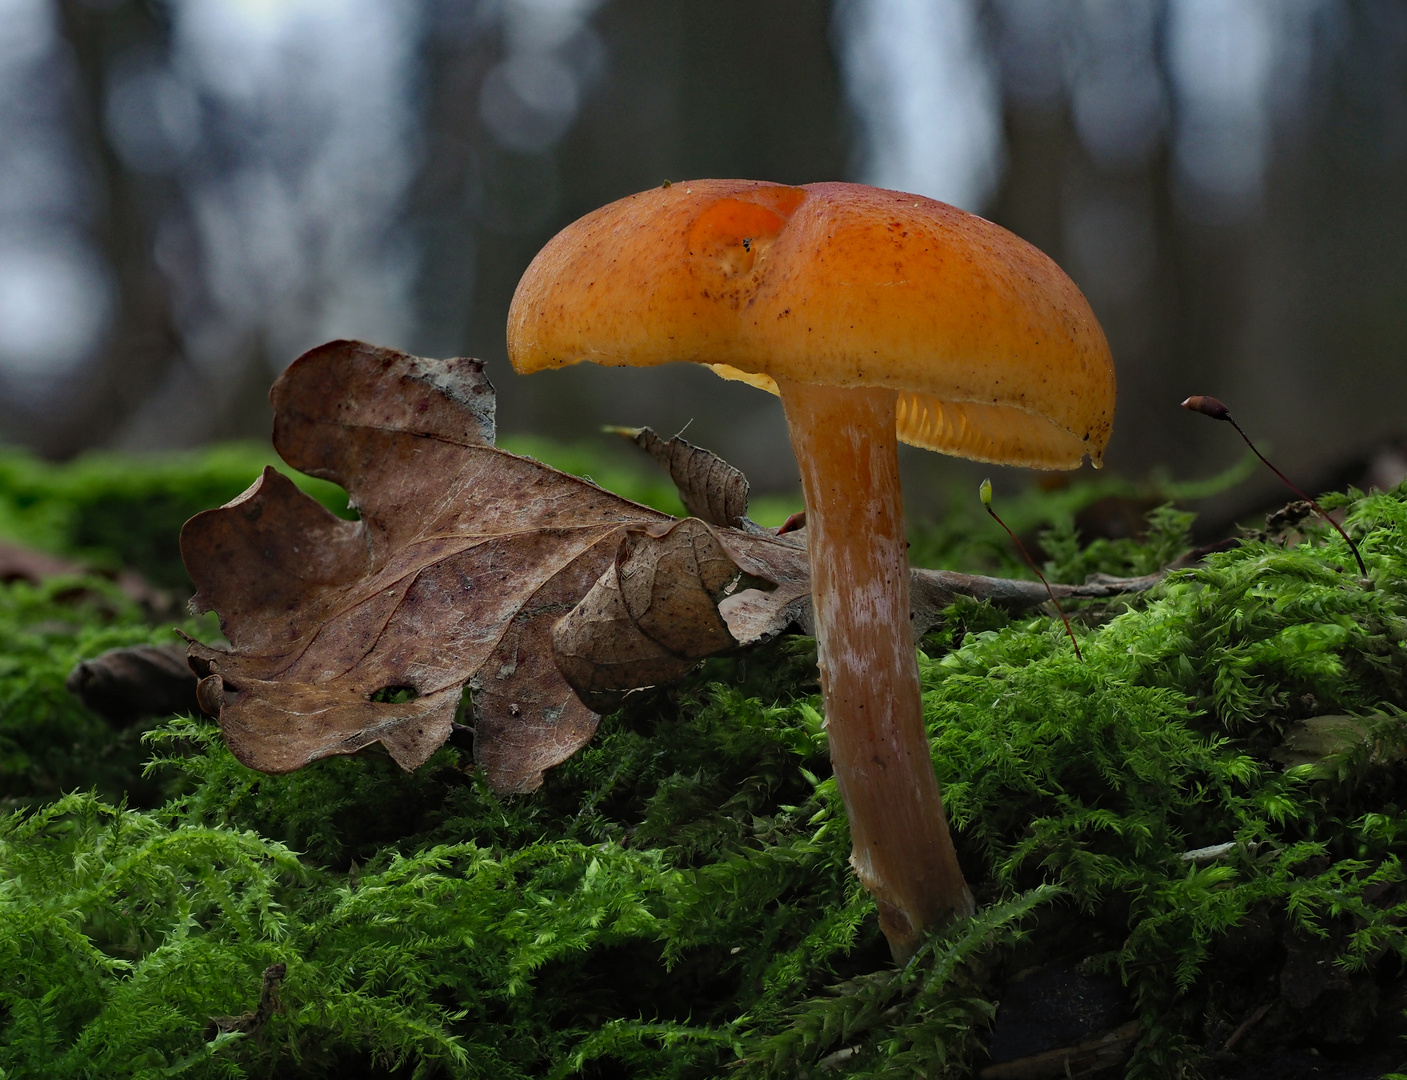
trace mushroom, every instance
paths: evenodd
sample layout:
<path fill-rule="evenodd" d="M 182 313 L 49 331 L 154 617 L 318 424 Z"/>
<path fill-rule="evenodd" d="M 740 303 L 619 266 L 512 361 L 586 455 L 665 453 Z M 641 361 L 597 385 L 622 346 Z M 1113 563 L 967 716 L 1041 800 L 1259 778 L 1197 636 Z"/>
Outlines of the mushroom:
<path fill-rule="evenodd" d="M 909 605 L 909 578 L 897 456 L 897 440 L 972 459 L 1042 468 L 1074 469 L 1088 454 L 1097 467 L 1110 432 L 1115 388 L 1108 343 L 1082 294 L 1048 256 L 996 225 L 931 199 L 854 184 L 822 183 L 793 187 L 752 181 L 703 180 L 674 183 L 603 206 L 564 229 L 535 257 L 516 289 L 508 320 L 508 356 L 520 374 L 579 363 L 643 366 L 688 360 L 780 395 L 802 479 L 819 661 L 832 763 L 853 836 L 852 866 L 877 903 L 881 927 L 900 962 L 910 957 L 926 933 L 975 909 L 949 834 L 925 730 Z"/>

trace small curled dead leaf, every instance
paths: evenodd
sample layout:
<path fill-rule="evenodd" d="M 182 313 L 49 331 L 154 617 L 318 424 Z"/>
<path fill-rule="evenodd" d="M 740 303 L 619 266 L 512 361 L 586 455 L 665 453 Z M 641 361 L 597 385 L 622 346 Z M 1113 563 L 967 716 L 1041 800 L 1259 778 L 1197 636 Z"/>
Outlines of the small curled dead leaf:
<path fill-rule="evenodd" d="M 156 646 L 147 645 L 112 649 L 77 664 L 65 680 L 65 688 L 80 698 L 87 707 L 115 725 L 126 726 L 148 717 L 193 712 L 197 706 L 196 681 L 187 663 L 185 647 L 180 645 Z"/>
<path fill-rule="evenodd" d="M 657 529 L 630 531 L 622 538 L 614 562 L 574 608 L 553 627 L 552 643 L 557 665 L 579 695 L 606 708 L 613 702 L 612 693 L 678 680 L 703 658 L 732 649 L 737 645 L 717 607 L 727 585 L 737 580 L 740 572 L 703 521 L 691 518 Z"/>
<path fill-rule="evenodd" d="M 650 428 L 608 427 L 607 431 L 631 439 L 667 471 L 690 515 L 714 525 L 727 528 L 744 528 L 748 506 L 749 483 L 742 472 L 712 452 L 690 443 L 678 436 L 665 440 Z"/>

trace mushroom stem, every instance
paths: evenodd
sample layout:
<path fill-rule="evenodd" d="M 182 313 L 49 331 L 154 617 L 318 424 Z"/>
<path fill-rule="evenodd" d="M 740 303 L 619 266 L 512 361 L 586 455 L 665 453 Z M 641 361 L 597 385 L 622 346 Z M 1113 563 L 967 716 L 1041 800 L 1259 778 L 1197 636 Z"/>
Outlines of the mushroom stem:
<path fill-rule="evenodd" d="M 777 379 L 802 479 L 819 661 L 832 764 L 852 832 L 852 866 L 877 903 L 881 927 L 899 963 L 912 956 L 926 932 L 975 910 L 949 834 L 922 716 L 919 678 L 910 618 L 908 559 L 897 459 L 896 392 L 890 389 L 822 386 Z"/>

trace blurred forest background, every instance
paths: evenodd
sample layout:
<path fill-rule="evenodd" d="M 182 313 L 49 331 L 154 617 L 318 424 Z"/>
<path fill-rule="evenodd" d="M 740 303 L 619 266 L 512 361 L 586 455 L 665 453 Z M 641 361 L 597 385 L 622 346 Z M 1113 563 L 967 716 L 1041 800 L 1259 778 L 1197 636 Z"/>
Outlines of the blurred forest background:
<path fill-rule="evenodd" d="M 1120 387 L 1110 467 L 1135 478 L 1161 466 L 1180 478 L 1209 474 L 1244 454 L 1232 431 L 1176 408 L 1188 393 L 1219 395 L 1303 486 L 1362 480 L 1374 454 L 1379 470 L 1402 469 L 1407 421 L 1407 4 L 1400 0 L 121 0 L 0 0 L 0 439 L 60 460 L 94 447 L 150 451 L 268 434 L 267 385 L 305 347 L 349 335 L 427 355 L 480 355 L 500 392 L 500 429 L 578 441 L 608 422 L 680 430 L 739 464 L 761 490 L 796 486 L 779 407 L 768 396 L 697 370 L 611 371 L 588 367 L 520 379 L 507 368 L 503 339 L 507 303 L 527 261 L 558 228 L 600 204 L 666 180 L 736 176 L 792 183 L 845 178 L 931 195 L 994 219 L 1049 252 L 1085 290 L 1112 341 Z M 904 467 L 930 481 L 959 468 L 912 454 Z M 909 484 L 910 501 L 926 512 L 937 484 Z"/>

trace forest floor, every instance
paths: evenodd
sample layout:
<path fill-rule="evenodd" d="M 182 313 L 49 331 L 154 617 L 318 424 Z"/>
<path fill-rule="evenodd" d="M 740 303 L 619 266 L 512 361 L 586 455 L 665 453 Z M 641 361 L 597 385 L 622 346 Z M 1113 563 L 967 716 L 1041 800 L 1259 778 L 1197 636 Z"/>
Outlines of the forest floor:
<path fill-rule="evenodd" d="M 214 617 L 190 618 L 176 537 L 185 518 L 233 498 L 258 475 L 262 451 L 235 446 L 151 463 L 100 457 L 61 468 L 6 454 L 0 461 L 0 666 L 0 1077 L 978 1077 L 988 1080 L 1075 1076 L 1370 1079 L 1404 1068 L 1407 1030 L 1407 490 L 1325 496 L 1363 552 L 1366 582 L 1338 534 L 1294 513 L 1170 574 L 1150 591 L 1071 606 L 1081 661 L 1053 610 L 1016 614 L 960 599 L 920 644 L 926 722 L 962 865 L 979 903 L 978 915 L 933 937 L 902 970 L 892 965 L 869 898 L 848 868 L 849 833 L 830 772 L 812 640 L 795 636 L 706 662 L 679 683 L 635 693 L 531 796 L 496 796 L 473 765 L 471 739 L 457 735 L 413 774 L 375 748 L 272 777 L 242 767 L 200 714 L 98 716 L 64 687 L 72 669 L 111 648 L 173 644 L 173 625 L 208 643 L 220 639 Z M 1186 555 L 1191 518 L 1147 486 L 1104 481 L 1010 499 L 1003 516 L 1039 546 L 1052 581 L 1149 574 Z M 1012 577 L 1031 576 L 975 505 L 913 535 L 916 564 Z M 535 443 L 532 453 L 678 514 L 668 485 L 574 449 Z M 1131 537 L 1091 536 L 1092 506 L 1155 506 Z M 347 512 L 331 484 L 299 481 L 331 507 Z"/>

